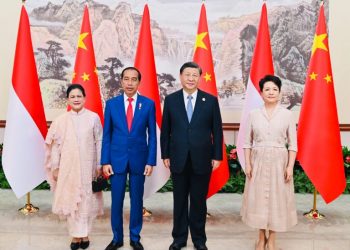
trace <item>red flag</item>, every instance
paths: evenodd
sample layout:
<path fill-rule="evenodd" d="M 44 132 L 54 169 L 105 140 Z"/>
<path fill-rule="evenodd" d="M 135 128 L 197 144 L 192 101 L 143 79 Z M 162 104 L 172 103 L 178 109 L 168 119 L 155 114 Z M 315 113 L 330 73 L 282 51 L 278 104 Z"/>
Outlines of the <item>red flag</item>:
<path fill-rule="evenodd" d="M 202 4 L 196 39 L 194 53 L 193 61 L 200 65 L 203 71 L 200 81 L 199 88 L 204 91 L 217 97 L 217 92 L 215 76 L 212 55 L 210 42 L 209 33 L 207 22 L 205 5 Z M 223 159 L 219 167 L 212 172 L 207 198 L 211 197 L 223 187 L 227 181 L 229 177 L 229 172 L 226 152 L 225 143 L 223 143 Z"/>
<path fill-rule="evenodd" d="M 259 84 L 259 80 L 268 74 L 273 76 L 274 72 L 272 54 L 270 42 L 269 28 L 268 24 L 266 3 L 264 3 L 262 7 L 260 21 L 256 40 L 255 47 L 250 70 L 250 76 L 248 80 L 246 92 L 245 97 L 245 102 L 243 107 L 237 141 L 237 151 L 239 160 L 243 170 L 245 166 L 244 149 L 243 151 L 244 138 L 246 131 L 245 125 L 247 121 L 248 116 L 251 110 L 261 107 L 263 105 L 263 101 L 260 95 Z"/>
<path fill-rule="evenodd" d="M 328 38 L 323 6 L 322 4 L 320 11 L 313 44 L 312 51 L 305 86 L 298 127 L 298 160 L 309 178 L 323 198 L 327 204 L 337 198 L 344 190 L 346 186 L 339 127 L 334 87 L 328 42 Z M 327 147 L 327 155 L 319 156 L 315 156 L 315 151 L 321 147 Z"/>
<path fill-rule="evenodd" d="M 160 100 L 154 56 L 150 23 L 150 16 L 147 3 L 144 8 L 143 18 L 142 19 L 135 61 L 135 67 L 140 70 L 142 77 L 139 89 L 140 94 L 149 98 L 155 102 L 156 111 L 157 133 L 157 148 L 158 152 L 160 152 L 160 145 L 159 138 L 162 118 Z M 148 197 L 159 190 L 167 181 L 170 175 L 170 171 L 162 166 L 161 154 L 157 154 L 157 165 L 159 166 L 154 168 L 152 175 L 145 179 L 144 198 Z"/>
<path fill-rule="evenodd" d="M 86 100 L 85 107 L 90 110 L 98 114 L 100 118 L 102 125 L 103 123 L 103 113 L 102 106 L 100 89 L 98 79 L 98 72 L 96 66 L 93 43 L 88 10 L 87 6 L 85 6 L 82 25 L 81 30 L 78 41 L 76 58 L 72 82 L 81 84 L 84 88 L 86 93 Z"/>
<path fill-rule="evenodd" d="M 9 101 L 6 126 L 4 137 L 3 160 L 3 166 L 6 177 L 12 189 L 18 198 L 29 192 L 38 185 L 45 180 L 46 176 L 44 169 L 44 159 L 45 155 L 44 146 L 44 139 L 47 133 L 47 126 L 36 67 L 31 37 L 29 20 L 28 15 L 24 6 L 22 6 L 21 14 L 18 32 L 12 79 L 12 85 L 9 92 Z"/>

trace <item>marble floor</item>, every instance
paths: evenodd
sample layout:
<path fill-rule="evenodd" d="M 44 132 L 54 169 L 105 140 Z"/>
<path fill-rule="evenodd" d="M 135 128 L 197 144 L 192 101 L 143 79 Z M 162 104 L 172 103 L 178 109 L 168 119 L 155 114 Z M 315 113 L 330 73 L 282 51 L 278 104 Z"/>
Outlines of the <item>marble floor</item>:
<path fill-rule="evenodd" d="M 10 190 L 0 190 L 0 250 L 60 250 L 69 249 L 70 239 L 68 235 L 65 222 L 59 220 L 57 216 L 52 214 L 50 206 L 52 195 L 49 191 L 35 191 L 31 193 L 31 202 L 41 210 L 37 213 L 30 215 L 23 215 L 16 210 L 26 203 L 25 197 L 18 200 Z M 279 250 L 350 250 L 350 195 L 344 195 L 331 204 L 327 205 L 318 196 L 318 209 L 327 216 L 324 220 L 314 221 L 302 217 L 302 213 L 311 209 L 313 196 L 297 194 L 296 198 L 299 223 L 288 232 L 278 234 L 277 244 Z M 257 231 L 248 227 L 241 222 L 239 214 L 242 196 L 238 194 L 218 194 L 208 200 L 208 210 L 212 215 L 207 221 L 207 245 L 210 250 L 253 250 L 255 240 L 257 236 Z M 167 250 L 169 245 L 172 241 L 171 235 L 172 215 L 172 193 L 158 193 L 145 201 L 145 206 L 153 212 L 152 216 L 144 219 L 144 224 L 141 240 L 146 250 Z M 89 250 L 103 250 L 112 238 L 109 219 L 110 215 L 110 192 L 104 192 L 105 215 L 96 220 L 90 237 L 91 243 Z M 121 250 L 132 249 L 128 244 L 129 198 L 126 194 L 125 205 L 124 228 L 125 246 Z M 194 249 L 190 239 L 189 239 L 187 247 L 182 249 Z"/>

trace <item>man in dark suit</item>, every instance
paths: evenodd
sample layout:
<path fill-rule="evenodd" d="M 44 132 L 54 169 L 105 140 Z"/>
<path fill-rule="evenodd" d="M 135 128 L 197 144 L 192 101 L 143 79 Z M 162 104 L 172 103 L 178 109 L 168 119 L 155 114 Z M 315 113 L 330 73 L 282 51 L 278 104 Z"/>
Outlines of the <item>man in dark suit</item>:
<path fill-rule="evenodd" d="M 114 250 L 123 246 L 123 204 L 125 193 L 127 174 L 129 174 L 129 188 L 131 204 L 130 221 L 130 244 L 134 250 L 140 250 L 144 249 L 140 241 L 140 234 L 143 219 L 142 215 L 144 186 L 145 176 L 151 175 L 153 168 L 156 164 L 156 132 L 155 105 L 153 101 L 136 93 L 141 79 L 141 73 L 134 67 L 128 67 L 123 70 L 121 74 L 121 82 L 124 94 L 107 101 L 104 116 L 105 117 L 104 124 L 101 159 L 104 174 L 110 176 L 112 201 L 111 212 L 111 222 L 114 237 L 112 241 L 106 248 L 106 250 Z"/>
<path fill-rule="evenodd" d="M 198 85 L 202 72 L 201 68 L 195 62 L 187 62 L 180 68 L 180 79 L 183 89 L 171 94 L 165 98 L 161 134 L 161 145 L 162 157 L 165 167 L 170 168 L 172 174 L 174 207 L 173 216 L 173 229 L 172 231 L 173 241 L 168 250 L 178 250 L 186 246 L 189 226 L 193 243 L 196 249 L 201 250 L 206 250 L 206 237 L 205 228 L 207 207 L 206 204 L 206 199 L 212 170 L 218 167 L 222 158 L 222 150 L 223 136 L 221 115 L 217 98 L 198 89 Z"/>

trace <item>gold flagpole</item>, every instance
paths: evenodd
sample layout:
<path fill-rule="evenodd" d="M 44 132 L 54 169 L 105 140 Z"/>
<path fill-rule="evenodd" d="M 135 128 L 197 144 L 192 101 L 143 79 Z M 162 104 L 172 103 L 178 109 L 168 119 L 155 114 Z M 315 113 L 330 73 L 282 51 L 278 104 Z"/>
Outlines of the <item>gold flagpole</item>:
<path fill-rule="evenodd" d="M 26 204 L 21 208 L 17 210 L 23 214 L 27 215 L 39 211 L 39 208 L 37 207 L 35 207 L 31 204 L 30 199 L 30 192 L 28 192 L 26 196 L 27 200 Z M 24 5 L 26 1 L 27 0 L 21 0 L 22 4 Z"/>
<path fill-rule="evenodd" d="M 310 211 L 303 214 L 305 218 L 306 217 L 307 218 L 316 220 L 325 218 L 325 216 L 318 211 L 317 208 L 317 191 L 315 187 L 314 186 L 314 190 L 313 195 L 314 193 L 313 202 L 313 207 Z"/>
<path fill-rule="evenodd" d="M 27 201 L 25 205 L 23 206 L 25 207 L 20 208 L 18 211 L 25 215 L 26 215 L 30 214 L 35 213 L 40 210 L 39 209 L 39 208 L 32 205 L 30 199 L 30 192 L 28 192 L 26 196 L 27 197 Z"/>
<path fill-rule="evenodd" d="M 325 218 L 325 215 L 321 214 L 317 209 L 317 191 L 314 185 L 314 190 L 313 195 L 314 193 L 313 202 L 313 208 L 308 212 L 306 212 L 302 215 L 307 218 L 316 220 Z M 323 5 L 324 3 L 324 1 L 322 0 L 320 0 L 320 5 Z"/>

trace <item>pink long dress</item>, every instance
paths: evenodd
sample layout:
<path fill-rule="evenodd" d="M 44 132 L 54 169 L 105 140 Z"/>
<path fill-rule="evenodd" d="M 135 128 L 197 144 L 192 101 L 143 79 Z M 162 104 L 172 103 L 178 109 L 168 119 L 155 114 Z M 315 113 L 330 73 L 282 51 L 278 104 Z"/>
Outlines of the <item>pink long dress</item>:
<path fill-rule="evenodd" d="M 297 224 L 297 217 L 295 204 L 293 179 L 285 184 L 284 175 L 284 171 L 288 163 L 288 150 L 297 151 L 296 132 L 295 122 L 293 121 L 292 112 L 277 105 L 270 119 L 268 117 L 265 107 L 252 111 L 249 116 L 247 124 L 247 132 L 243 148 L 251 148 L 252 179 L 246 179 L 241 212 L 242 219 L 244 223 L 253 228 L 270 230 L 280 232 L 288 231 L 287 229 Z"/>
<path fill-rule="evenodd" d="M 57 214 L 61 217 L 67 218 L 69 232 L 72 237 L 86 237 L 90 232 L 93 220 L 98 215 L 103 214 L 103 207 L 102 192 L 96 193 L 92 193 L 92 186 L 91 182 L 96 175 L 96 170 L 99 168 L 102 136 L 102 126 L 98 115 L 86 109 L 82 109 L 79 113 L 71 111 L 61 115 L 52 123 L 45 141 L 46 143 L 46 162 L 45 166 L 48 174 L 48 181 L 54 193 L 52 209 L 53 213 Z M 58 174 L 57 181 L 54 177 L 58 170 Z"/>

